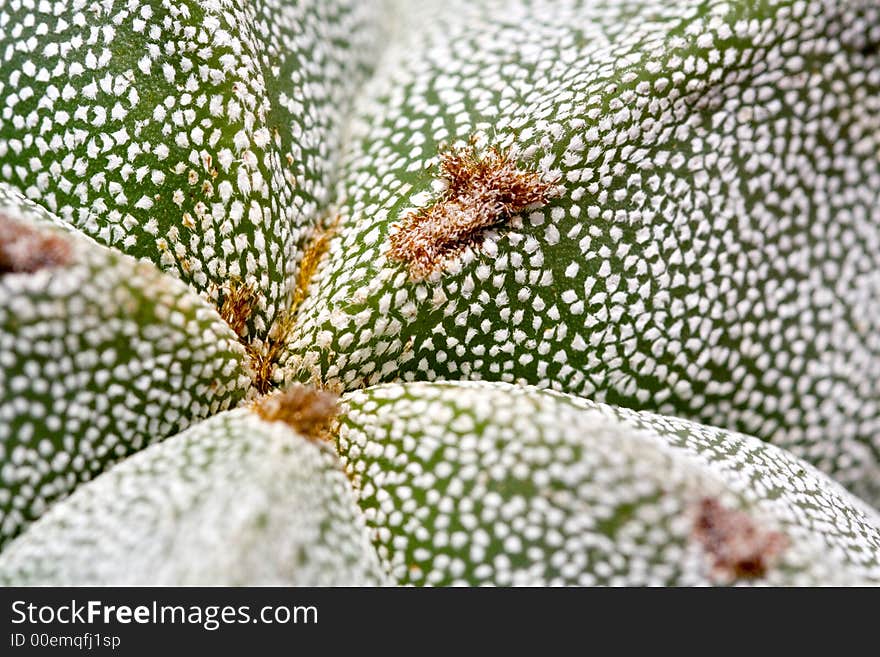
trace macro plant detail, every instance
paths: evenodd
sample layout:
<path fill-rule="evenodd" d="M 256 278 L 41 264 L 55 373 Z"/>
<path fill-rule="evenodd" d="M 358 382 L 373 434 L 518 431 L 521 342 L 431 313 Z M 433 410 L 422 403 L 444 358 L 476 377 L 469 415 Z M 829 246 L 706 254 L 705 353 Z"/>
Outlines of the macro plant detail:
<path fill-rule="evenodd" d="M 387 254 L 390 259 L 405 263 L 413 279 L 423 278 L 443 268 L 444 261 L 455 257 L 469 247 L 478 246 L 487 230 L 503 223 L 505 219 L 517 214 L 530 206 L 546 205 L 555 185 L 542 180 L 539 173 L 519 169 L 509 153 L 502 153 L 493 148 L 483 155 L 474 150 L 445 152 L 440 157 L 441 176 L 445 186 L 442 198 L 426 208 L 406 216 L 400 229 L 389 237 L 390 247 Z"/>
<path fill-rule="evenodd" d="M 880 580 L 880 159 L 880 7 L 861 0 L 497 0 L 426 2 L 382 0 L 0 1 L 0 581 L 6 584 L 569 585 L 855 585 Z"/>

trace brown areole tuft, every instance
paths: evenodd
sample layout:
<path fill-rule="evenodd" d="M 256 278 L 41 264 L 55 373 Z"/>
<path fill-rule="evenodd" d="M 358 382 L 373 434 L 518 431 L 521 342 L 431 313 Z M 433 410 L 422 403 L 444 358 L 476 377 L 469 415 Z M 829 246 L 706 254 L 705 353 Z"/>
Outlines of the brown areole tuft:
<path fill-rule="evenodd" d="M 299 269 L 293 294 L 290 313 L 295 313 L 307 295 L 310 284 L 323 258 L 329 249 L 330 241 L 338 229 L 340 222 L 340 217 L 338 214 L 333 221 L 326 227 L 319 227 L 309 243 L 305 248 L 299 264 Z"/>
<path fill-rule="evenodd" d="M 39 270 L 63 266 L 70 263 L 72 256 L 71 246 L 65 238 L 48 231 L 41 231 L 26 224 L 15 220 L 4 213 L 0 213 L 0 274 L 15 273 L 32 273 Z"/>
<path fill-rule="evenodd" d="M 539 172 L 520 169 L 508 150 L 491 147 L 483 154 L 477 152 L 472 141 L 468 147 L 445 151 L 440 157 L 440 177 L 446 182 L 446 189 L 435 202 L 406 216 L 397 231 L 389 237 L 390 247 L 387 252 L 389 259 L 405 263 L 413 280 L 421 280 L 442 269 L 447 261 L 469 247 L 480 245 L 486 230 L 501 225 L 510 217 L 529 207 L 546 204 L 555 192 L 557 182 L 544 180 Z"/>
<path fill-rule="evenodd" d="M 233 280 L 224 285 L 221 294 L 221 299 L 218 311 L 222 318 L 240 338 L 244 338 L 248 321 L 259 302 L 259 296 L 253 285 L 244 283 L 237 280 Z"/>
<path fill-rule="evenodd" d="M 284 422 L 304 437 L 314 440 L 328 440 L 331 426 L 338 413 L 338 395 L 331 392 L 294 383 L 289 389 L 263 397 L 253 403 L 252 408 L 263 420 Z"/>
<path fill-rule="evenodd" d="M 272 388 L 275 369 L 279 357 L 287 342 L 295 324 L 296 312 L 308 293 L 308 289 L 322 259 L 327 252 L 330 240 L 338 226 L 339 217 L 327 228 L 319 227 L 309 244 L 305 247 L 289 306 L 276 317 L 266 338 L 258 343 L 246 343 L 254 370 L 254 385 L 258 392 L 265 394 Z"/>
<path fill-rule="evenodd" d="M 751 579 L 763 577 L 774 561 L 788 545 L 788 538 L 779 532 L 762 529 L 744 512 L 726 508 L 715 498 L 704 498 L 699 503 L 692 534 L 713 560 L 713 573 L 721 579 L 726 581 L 736 579 Z"/>
<path fill-rule="evenodd" d="M 247 335 L 247 323 L 262 300 L 261 296 L 253 285 L 243 283 L 239 280 L 232 280 L 223 285 L 218 296 L 217 305 L 219 314 L 238 336 L 240 341 L 245 347 L 251 361 L 253 386 L 259 394 L 266 394 L 272 389 L 275 370 L 279 356 L 284 348 L 295 323 L 296 312 L 307 295 L 311 281 L 329 247 L 329 243 L 339 223 L 338 216 L 331 226 L 318 228 L 310 243 L 304 249 L 289 306 L 278 313 L 265 337 L 259 340 Z"/>

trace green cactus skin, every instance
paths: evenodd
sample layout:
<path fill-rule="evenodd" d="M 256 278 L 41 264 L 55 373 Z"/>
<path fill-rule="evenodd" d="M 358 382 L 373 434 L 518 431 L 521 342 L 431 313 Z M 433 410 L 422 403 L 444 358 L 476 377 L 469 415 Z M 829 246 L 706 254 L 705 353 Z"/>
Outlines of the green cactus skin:
<path fill-rule="evenodd" d="M 345 395 L 337 445 L 348 479 L 328 445 L 306 441 L 281 422 L 266 422 L 244 408 L 220 414 L 123 462 L 59 503 L 0 554 L 0 580 L 10 584 L 301 584 L 568 585 L 875 585 L 880 577 L 880 519 L 875 512 L 811 466 L 760 440 L 676 419 L 618 409 L 557 393 L 499 383 L 458 382 L 383 385 Z M 699 510 L 706 500 L 736 511 L 739 519 L 780 541 L 771 554 L 751 556 L 738 573 L 731 562 L 717 563 L 718 545 L 710 547 L 698 537 Z M 731 544 L 748 539 L 734 534 L 726 538 Z"/>
<path fill-rule="evenodd" d="M 397 582 L 410 584 L 581 585 L 697 585 L 731 583 L 724 572 L 714 572 L 713 563 L 693 535 L 696 509 L 703 498 L 717 498 L 754 516 L 757 522 L 782 533 L 789 543 L 763 577 L 734 581 L 775 585 L 876 584 L 880 575 L 880 527 L 878 514 L 814 468 L 786 452 L 754 438 L 677 419 L 620 409 L 562 394 L 499 383 L 460 382 L 387 384 L 347 394 L 338 441 L 339 452 L 356 487 L 379 553 Z"/>
<path fill-rule="evenodd" d="M 147 264 L 55 226 L 43 211 L 0 187 L 0 222 L 13 222 L 37 234 L 53 236 L 69 248 L 69 261 L 66 265 L 29 272 L 0 274 L 0 527 L 0 547 L 54 502 L 117 460 L 242 400 L 251 385 L 245 350 L 215 310 L 180 281 Z"/>
<path fill-rule="evenodd" d="M 0 94 L 5 100 L 0 121 L 0 177 L 102 243 L 150 260 L 209 295 L 233 276 L 255 285 L 265 296 L 250 329 L 261 337 L 278 310 L 287 304 L 287 279 L 295 265 L 296 245 L 327 203 L 338 144 L 342 110 L 365 73 L 377 47 L 379 4 L 373 2 L 245 0 L 70 1 L 50 4 L 26 0 L 0 5 Z"/>
<path fill-rule="evenodd" d="M 880 7 L 867 0 L 182 0 L 0 0 L 0 582 L 12 584 L 252 584 L 877 585 L 880 581 L 880 447 Z M 274 414 L 300 429 L 239 406 L 275 387 Z M 311 434 L 328 412 L 328 389 L 343 393 L 339 421 Z"/>
<path fill-rule="evenodd" d="M 239 409 L 218 415 L 137 454 L 82 487 L 51 510 L 0 555 L 0 581 L 17 584 L 114 585 L 286 585 L 309 586 L 376 585 L 387 582 L 346 479 L 329 447 L 305 439 L 281 422 L 266 422 L 249 410 Z"/>
<path fill-rule="evenodd" d="M 625 407 L 675 415 L 754 435 L 792 450 L 868 500 L 880 501 L 880 232 L 880 105 L 880 9 L 867 3 L 774 1 L 576 2 L 462 2 L 402 3 L 402 26 L 358 106 L 338 191 L 342 225 L 289 344 L 285 380 L 334 382 L 349 389 L 391 381 L 470 379 L 534 384 Z M 427 281 L 411 281 L 404 266 L 388 258 L 389 239 L 411 208 L 425 206 L 438 196 L 436 159 L 443 143 L 462 144 L 473 135 L 485 146 L 514 147 L 523 166 L 560 181 L 561 194 L 549 203 L 511 218 Z"/>

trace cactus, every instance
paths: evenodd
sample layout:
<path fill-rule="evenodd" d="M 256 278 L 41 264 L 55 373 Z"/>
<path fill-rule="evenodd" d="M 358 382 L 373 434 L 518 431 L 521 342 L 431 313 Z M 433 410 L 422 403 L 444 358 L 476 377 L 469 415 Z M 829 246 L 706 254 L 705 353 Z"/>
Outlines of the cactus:
<path fill-rule="evenodd" d="M 269 0 L 0 2 L 0 581 L 7 584 L 564 585 L 848 585 L 880 582 L 880 351 L 880 104 L 880 8 L 848 0 L 500 1 Z"/>
<path fill-rule="evenodd" d="M 0 259 L 7 261 L 0 282 L 0 350 L 3 360 L 0 376 L 0 452 L 2 463 L 0 546 L 57 500 L 114 462 L 244 399 L 251 382 L 245 349 L 217 311 L 184 284 L 147 262 L 141 262 L 56 226 L 45 218 L 46 213 L 10 192 L 0 196 Z M 52 257 L 37 263 L 29 259 L 51 248 Z"/>
<path fill-rule="evenodd" d="M 301 585 L 380 584 L 386 579 L 350 492 L 350 485 L 329 448 L 304 438 L 282 422 L 267 422 L 248 409 L 237 409 L 220 414 L 139 453 L 76 492 L 46 514 L 42 520 L 3 553 L 3 577 L 18 583 L 158 584 Z"/>

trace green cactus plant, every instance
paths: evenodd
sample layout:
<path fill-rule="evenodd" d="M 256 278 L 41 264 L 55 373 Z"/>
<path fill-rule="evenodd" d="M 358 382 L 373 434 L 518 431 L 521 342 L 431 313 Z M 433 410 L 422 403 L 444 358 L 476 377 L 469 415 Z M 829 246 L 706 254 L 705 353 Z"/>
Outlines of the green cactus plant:
<path fill-rule="evenodd" d="M 845 0 L 383 1 L 379 0 L 74 1 L 0 0 L 0 582 L 7 584 L 828 585 L 880 583 L 880 390 L 880 14 L 874 3 Z"/>

